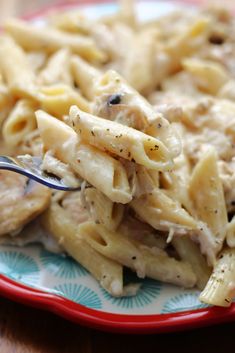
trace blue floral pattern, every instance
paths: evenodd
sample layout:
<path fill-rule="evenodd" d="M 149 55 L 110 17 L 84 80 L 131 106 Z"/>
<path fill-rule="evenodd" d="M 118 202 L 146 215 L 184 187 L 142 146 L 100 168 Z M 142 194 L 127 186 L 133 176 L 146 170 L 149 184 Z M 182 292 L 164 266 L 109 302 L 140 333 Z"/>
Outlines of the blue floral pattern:
<path fill-rule="evenodd" d="M 208 307 L 208 305 L 201 303 L 198 298 L 199 292 L 198 294 L 194 293 L 183 293 L 171 298 L 164 304 L 162 311 L 162 313 L 166 314 L 167 313 L 180 312 L 190 310 L 194 310 L 203 308 Z"/>
<path fill-rule="evenodd" d="M 120 307 L 128 309 L 145 307 L 145 306 L 150 304 L 154 301 L 156 301 L 156 299 L 159 295 L 161 290 L 161 283 L 157 281 L 149 279 L 143 279 L 141 280 L 136 278 L 131 282 L 134 283 L 139 283 L 140 287 L 136 295 L 132 296 L 128 296 L 119 298 L 112 297 L 109 293 L 102 288 L 101 289 L 102 292 L 105 299 L 109 301 L 114 305 Z"/>
<path fill-rule="evenodd" d="M 181 312 L 187 310 L 195 310 L 208 307 L 198 301 L 198 291 L 189 291 L 176 287 L 167 285 L 151 279 L 139 279 L 135 274 L 130 271 L 125 271 L 124 280 L 124 284 L 137 283 L 140 287 L 136 295 L 119 298 L 112 297 L 109 293 L 99 286 L 98 282 L 81 266 L 69 257 L 50 253 L 44 250 L 39 246 L 28 246 L 22 249 L 12 246 L 0 246 L 0 273 L 14 280 L 42 290 L 60 295 L 80 304 L 95 309 L 99 309 L 110 312 L 132 314 L 161 314 Z"/>
<path fill-rule="evenodd" d="M 99 309 L 101 309 L 102 305 L 101 301 L 98 295 L 93 291 L 85 286 L 71 283 L 66 283 L 55 286 L 54 288 L 58 293 L 59 294 L 75 302 L 90 308 Z"/>
<path fill-rule="evenodd" d="M 19 251 L 0 251 L 0 273 L 5 275 L 12 279 L 27 283 L 33 286 L 38 283 L 40 277 L 39 268 L 37 264 L 33 258 L 27 255 L 26 255 Z"/>
<path fill-rule="evenodd" d="M 55 254 L 45 250 L 40 251 L 40 259 L 43 265 L 46 269 L 57 277 L 68 279 L 73 279 L 87 274 L 87 272 L 84 267 L 83 267 L 69 256 L 59 254 Z"/>

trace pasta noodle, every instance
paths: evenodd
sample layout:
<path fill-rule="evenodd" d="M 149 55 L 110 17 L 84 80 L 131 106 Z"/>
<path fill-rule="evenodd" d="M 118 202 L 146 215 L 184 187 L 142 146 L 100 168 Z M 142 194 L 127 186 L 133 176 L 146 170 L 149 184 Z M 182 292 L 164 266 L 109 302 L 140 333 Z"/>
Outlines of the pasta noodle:
<path fill-rule="evenodd" d="M 163 169 L 170 168 L 172 165 L 168 151 L 160 141 L 134 129 L 126 127 L 121 124 L 87 114 L 83 112 L 75 106 L 70 108 L 70 123 L 79 134 L 81 139 L 92 145 L 105 151 L 109 151 L 123 158 L 133 161 L 150 169 Z"/>
<path fill-rule="evenodd" d="M 25 99 L 23 99 L 18 101 L 6 120 L 3 125 L 2 132 L 3 138 L 8 145 L 15 146 L 19 145 L 22 141 L 25 135 L 32 131 L 36 129 L 36 121 L 34 113 L 37 108 L 37 104 L 35 102 Z"/>
<path fill-rule="evenodd" d="M 125 170 L 120 162 L 100 151 L 88 145 L 80 143 L 75 132 L 68 126 L 64 123 L 59 121 L 42 111 L 38 111 L 36 114 L 38 125 L 45 149 L 51 149 L 53 154 L 64 163 L 70 164 L 72 169 L 91 184 L 98 188 L 100 190 L 114 202 L 126 203 L 130 201 L 132 197 L 131 197 L 129 185 Z M 99 165 L 106 166 L 103 169 L 103 175 Z"/>
<path fill-rule="evenodd" d="M 122 294 L 123 287 L 122 272 L 122 266 L 121 266 L 113 261 L 106 258 L 97 252 L 86 243 L 80 236 L 76 223 L 74 224 L 66 212 L 56 203 L 51 205 L 51 206 L 41 218 L 42 223 L 46 230 L 50 232 L 57 240 L 60 245 L 72 256 L 84 266 L 100 283 L 111 295 L 118 296 Z"/>

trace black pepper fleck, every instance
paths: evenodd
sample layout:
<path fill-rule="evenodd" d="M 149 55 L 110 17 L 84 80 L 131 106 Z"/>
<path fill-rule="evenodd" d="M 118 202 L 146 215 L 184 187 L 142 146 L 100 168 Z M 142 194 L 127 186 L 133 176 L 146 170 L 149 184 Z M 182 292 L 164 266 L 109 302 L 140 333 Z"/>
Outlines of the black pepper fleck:
<path fill-rule="evenodd" d="M 136 256 L 134 256 L 133 255 L 132 260 L 136 260 Z"/>
<path fill-rule="evenodd" d="M 209 41 L 211 44 L 218 45 L 222 45 L 224 42 L 225 41 L 224 38 L 217 34 L 212 34 L 209 39 Z"/>
<path fill-rule="evenodd" d="M 121 102 L 121 95 L 119 94 L 114 94 L 109 97 L 107 102 L 108 106 L 117 105 L 115 104 L 120 104 Z"/>

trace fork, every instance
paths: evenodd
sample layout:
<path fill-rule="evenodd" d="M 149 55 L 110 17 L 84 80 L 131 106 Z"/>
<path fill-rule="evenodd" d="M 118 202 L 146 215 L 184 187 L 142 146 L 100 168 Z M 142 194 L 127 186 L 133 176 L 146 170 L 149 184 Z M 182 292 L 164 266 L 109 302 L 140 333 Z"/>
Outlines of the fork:
<path fill-rule="evenodd" d="M 56 175 L 47 173 L 41 169 L 42 158 L 28 155 L 26 156 L 19 156 L 15 157 L 5 156 L 0 156 L 0 170 L 7 170 L 21 174 L 42 184 L 50 188 L 60 190 L 71 191 L 80 190 L 81 188 L 80 182 L 78 179 L 78 185 L 75 187 L 68 186 L 58 177 Z"/>

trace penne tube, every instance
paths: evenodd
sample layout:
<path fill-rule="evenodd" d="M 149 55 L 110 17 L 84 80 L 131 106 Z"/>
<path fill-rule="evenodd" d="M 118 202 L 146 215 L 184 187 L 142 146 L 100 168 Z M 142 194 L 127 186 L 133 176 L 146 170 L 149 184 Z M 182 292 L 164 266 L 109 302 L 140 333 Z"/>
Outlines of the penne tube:
<path fill-rule="evenodd" d="M 17 19 L 8 20 L 5 24 L 5 29 L 8 34 L 12 36 L 17 43 L 27 50 L 43 50 L 49 53 L 51 53 L 61 48 L 65 47 L 69 48 L 72 52 L 80 55 L 89 61 L 96 61 L 101 62 L 105 61 L 106 57 L 104 53 L 97 47 L 95 43 L 91 38 L 77 34 L 76 35 L 64 32 L 57 29 L 51 28 L 40 28 L 31 25 L 21 20 Z"/>
<path fill-rule="evenodd" d="M 120 0 L 119 3 L 120 3 L 120 7 L 118 15 L 118 19 L 125 23 L 129 26 L 134 27 L 136 26 L 136 17 L 134 0 Z"/>
<path fill-rule="evenodd" d="M 94 87 L 95 83 L 101 75 L 101 71 L 91 65 L 78 56 L 73 55 L 71 59 L 71 70 L 76 84 L 80 89 L 82 93 L 88 100 L 92 100 L 94 96 Z"/>
<path fill-rule="evenodd" d="M 103 193 L 114 202 L 127 203 L 132 199 L 129 184 L 125 170 L 121 163 L 103 152 L 91 146 L 79 142 L 78 136 L 69 126 L 46 113 L 42 111 L 37 111 L 36 115 L 38 126 L 43 142 L 45 150 L 51 150 L 55 157 L 65 163 L 69 164 L 72 169 L 84 179 Z"/>
<path fill-rule="evenodd" d="M 182 64 L 185 70 L 192 75 L 193 79 L 200 89 L 212 95 L 216 95 L 219 91 L 229 80 L 229 75 L 221 64 L 209 60 L 205 60 L 194 58 L 188 58 L 183 60 Z"/>
<path fill-rule="evenodd" d="M 189 193 L 195 209 L 196 215 L 201 221 L 205 222 L 211 231 L 214 239 L 214 244 L 213 248 L 215 255 L 221 250 L 226 234 L 228 221 L 227 216 L 223 187 L 219 174 L 217 163 L 218 158 L 215 149 L 211 147 L 203 157 L 199 161 L 193 171 L 189 185 Z"/>
<path fill-rule="evenodd" d="M 49 17 L 49 22 L 52 26 L 64 31 L 69 32 L 76 34 L 80 34 L 89 35 L 93 24 L 80 10 L 72 9 L 71 11 L 61 12 L 52 13 Z"/>
<path fill-rule="evenodd" d="M 160 179 L 161 184 L 163 188 L 167 190 L 168 195 L 179 202 L 190 214 L 193 214 L 193 208 L 192 201 L 189 195 L 188 186 L 190 179 L 191 171 L 191 167 L 188 159 L 184 151 L 182 151 L 181 154 L 174 159 L 174 163 L 173 170 L 168 173 L 166 172 L 161 174 Z M 181 136 L 181 137 L 183 141 L 183 136 Z"/>
<path fill-rule="evenodd" d="M 194 19 L 186 26 L 184 30 L 183 30 L 178 33 L 172 35 L 170 39 L 166 42 L 165 49 L 166 54 L 170 57 L 170 61 L 169 73 L 173 74 L 173 73 L 177 72 L 181 69 L 182 65 L 181 65 L 183 58 L 191 56 L 207 42 L 210 29 L 212 23 L 211 19 L 207 16 L 201 16 L 198 18 Z"/>
<path fill-rule="evenodd" d="M 73 81 L 72 76 L 70 70 L 70 52 L 67 48 L 63 48 L 51 55 L 51 56 L 44 67 L 39 73 L 38 77 L 37 78 L 37 83 L 40 85 L 51 85 L 55 84 L 62 83 L 72 86 L 73 85 Z"/>
<path fill-rule="evenodd" d="M 2 131 L 2 135 L 4 140 L 6 144 L 13 147 L 19 145 L 24 139 L 26 135 L 36 129 L 36 124 L 35 111 L 38 107 L 37 103 L 28 99 L 23 99 L 18 101 L 12 110 L 9 114 L 3 125 Z"/>
<path fill-rule="evenodd" d="M 185 288 L 193 288 L 196 284 L 196 276 L 192 268 L 188 262 L 183 261 L 179 261 L 172 257 L 168 257 L 167 253 L 162 250 L 152 250 L 146 247 L 142 247 L 142 253 L 145 259 L 146 263 L 146 274 L 147 276 L 156 280 L 181 286 Z"/>
<path fill-rule="evenodd" d="M 174 236 L 172 240 L 172 244 L 176 250 L 182 260 L 188 262 L 191 266 L 197 278 L 197 282 L 196 284 L 199 289 L 203 290 L 209 278 L 211 273 L 211 269 L 208 265 L 205 258 L 202 254 L 198 245 L 192 241 L 188 235 L 181 236 Z"/>
<path fill-rule="evenodd" d="M 156 232 L 152 227 L 136 218 L 126 214 L 121 223 L 117 229 L 118 234 L 119 233 L 123 235 L 122 236 L 126 237 L 131 240 L 135 240 L 146 246 L 151 247 L 156 247 L 161 249 L 165 249 L 168 245 L 166 241 L 167 239 L 166 237 L 161 234 L 156 233 Z"/>
<path fill-rule="evenodd" d="M 199 298 L 203 303 L 225 307 L 229 307 L 231 304 L 235 294 L 235 249 L 224 249 L 220 254 L 217 261 L 212 274 L 206 286 L 201 294 L 200 294 Z"/>
<path fill-rule="evenodd" d="M 194 286 L 196 281 L 196 277 L 188 263 L 182 262 L 169 257 L 162 249 L 155 249 L 155 251 L 145 246 L 141 246 L 141 243 L 126 238 L 119 233 L 109 231 L 101 225 L 97 225 L 93 222 L 85 222 L 79 226 L 79 232 L 83 238 L 89 245 L 102 254 L 135 271 L 140 278 L 147 276 L 154 279 L 185 286 L 189 288 Z"/>
<path fill-rule="evenodd" d="M 143 278 L 145 277 L 145 265 L 143 257 L 140 251 L 134 244 L 134 243 L 119 234 L 112 232 L 108 230 L 102 225 L 98 225 L 93 222 L 85 222 L 79 226 L 79 232 L 85 241 L 93 248 L 105 256 L 116 261 L 121 264 L 132 269 L 137 273 L 138 277 Z"/>
<path fill-rule="evenodd" d="M 42 224 L 46 231 L 50 233 L 53 237 L 65 251 L 83 266 L 99 281 L 100 285 L 112 295 L 115 296 L 121 296 L 123 292 L 123 281 L 122 266 L 119 264 L 105 257 L 90 246 L 80 235 L 78 225 L 72 221 L 68 213 L 60 206 L 57 203 L 53 202 L 47 211 L 40 218 Z"/>
<path fill-rule="evenodd" d="M 155 63 L 155 53 L 156 43 L 158 39 L 159 35 L 159 31 L 155 28 L 142 31 L 135 36 L 132 43 L 132 47 L 128 54 L 124 63 L 123 73 L 125 77 L 129 84 L 142 94 L 146 95 L 152 91 L 157 84 L 157 81 L 154 80 L 153 75 Z M 139 69 L 141 66 L 141 70 Z"/>
<path fill-rule="evenodd" d="M 31 68 L 26 54 L 23 50 L 12 38 L 5 36 L 1 36 L 0 41 L 0 69 L 8 87 L 13 95 L 17 97 L 25 97 L 34 98 L 35 94 L 35 88 L 34 86 L 35 76 Z"/>
<path fill-rule="evenodd" d="M 100 118 L 82 111 L 75 106 L 70 108 L 70 124 L 76 131 L 79 135 L 82 141 L 84 141 L 104 151 L 108 151 L 123 158 L 145 166 L 146 168 L 160 170 L 169 169 L 172 165 L 171 157 L 169 152 L 162 142 L 157 139 L 147 135 L 139 131 L 115 122 Z"/>
<path fill-rule="evenodd" d="M 46 63 L 47 59 L 47 54 L 41 50 L 37 51 L 38 50 L 34 51 L 30 51 L 26 53 L 27 57 L 30 67 L 33 71 L 34 73 L 38 74 L 38 73 Z"/>
<path fill-rule="evenodd" d="M 90 210 L 91 218 L 97 223 L 103 224 L 107 229 L 112 230 L 116 230 L 122 220 L 124 213 L 124 207 L 122 204 L 113 202 L 99 190 L 94 188 L 86 188 L 85 191 L 85 198 Z"/>
<path fill-rule="evenodd" d="M 87 100 L 77 91 L 69 86 L 65 84 L 55 84 L 53 85 L 40 87 L 37 91 L 37 98 L 41 105 L 41 109 L 42 109 L 55 116 L 60 119 L 62 119 L 64 115 L 68 115 L 71 105 L 77 104 L 82 110 L 89 112 L 90 110 L 89 104 Z"/>
<path fill-rule="evenodd" d="M 134 180 L 133 191 L 133 195 L 137 198 L 145 194 L 151 193 L 154 189 L 159 187 L 159 172 L 155 170 L 149 169 L 146 168 L 140 165 L 137 165 L 135 169 L 135 173 L 136 177 Z"/>
<path fill-rule="evenodd" d="M 167 231 L 172 228 L 179 232 L 190 230 L 197 229 L 198 227 L 197 221 L 184 210 L 178 202 L 167 195 L 167 193 L 160 189 L 157 188 L 149 193 L 142 196 L 131 201 L 130 205 L 141 219 L 152 226 L 154 228 L 158 230 Z"/>
<path fill-rule="evenodd" d="M 1 129 L 2 124 L 8 116 L 15 102 L 14 98 L 13 98 L 9 89 L 6 85 L 0 82 L 0 127 Z"/>
<path fill-rule="evenodd" d="M 164 115 L 155 112 L 153 108 L 144 97 L 143 97 L 126 82 L 118 73 L 113 70 L 109 70 L 101 76 L 99 80 L 96 81 L 94 92 L 95 92 L 94 102 L 92 108 L 92 113 L 97 116 L 120 123 L 144 132 L 147 134 L 159 139 L 168 149 L 173 159 L 181 152 L 181 145 L 180 140 L 174 129 L 163 116 Z"/>

